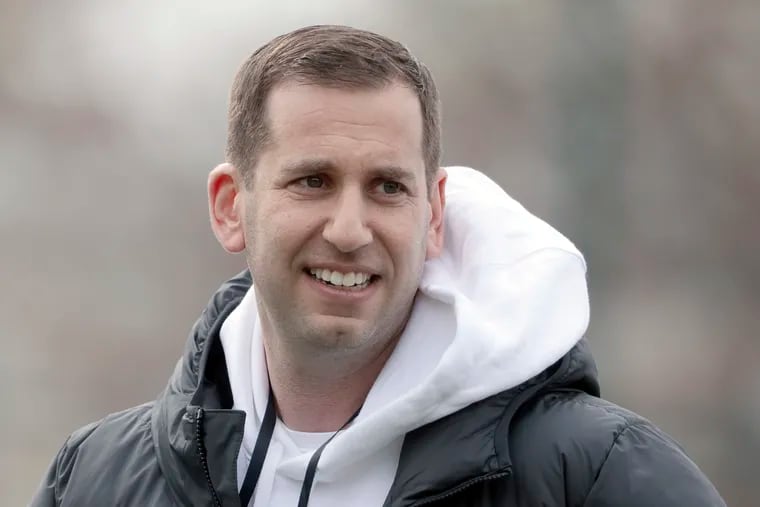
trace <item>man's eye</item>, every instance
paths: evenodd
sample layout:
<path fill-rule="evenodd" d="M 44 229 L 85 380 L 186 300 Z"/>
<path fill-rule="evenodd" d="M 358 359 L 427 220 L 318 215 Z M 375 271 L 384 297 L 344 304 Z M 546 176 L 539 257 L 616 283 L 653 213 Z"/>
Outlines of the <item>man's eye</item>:
<path fill-rule="evenodd" d="M 319 176 L 309 176 L 302 179 L 302 183 L 307 187 L 312 188 L 321 188 L 324 184 L 324 179 Z"/>
<path fill-rule="evenodd" d="M 383 182 L 381 187 L 383 193 L 390 195 L 399 194 L 402 190 L 402 185 L 398 182 L 390 181 Z"/>

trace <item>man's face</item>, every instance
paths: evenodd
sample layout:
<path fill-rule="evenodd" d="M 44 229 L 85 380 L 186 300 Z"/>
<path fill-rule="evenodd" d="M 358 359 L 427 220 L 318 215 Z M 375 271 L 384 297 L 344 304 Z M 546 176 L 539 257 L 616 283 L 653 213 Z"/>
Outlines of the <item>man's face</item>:
<path fill-rule="evenodd" d="M 442 171 L 436 176 L 430 200 L 427 192 L 422 147 L 422 120 L 417 96 L 400 84 L 374 90 L 343 90 L 288 82 L 274 89 L 267 100 L 271 143 L 260 153 L 254 172 L 252 188 L 241 190 L 246 257 L 254 279 L 261 321 L 265 333 L 302 344 L 331 349 L 353 349 L 382 344 L 396 335 L 406 322 L 419 283 L 425 259 L 438 251 L 444 175 Z"/>

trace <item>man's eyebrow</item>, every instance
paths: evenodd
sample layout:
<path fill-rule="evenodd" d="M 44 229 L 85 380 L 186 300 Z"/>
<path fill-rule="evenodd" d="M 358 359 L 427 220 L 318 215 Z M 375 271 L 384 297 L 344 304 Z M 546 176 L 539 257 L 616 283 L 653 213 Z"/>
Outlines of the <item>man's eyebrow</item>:
<path fill-rule="evenodd" d="M 309 173 L 319 173 L 334 170 L 336 167 L 334 163 L 326 159 L 313 158 L 315 159 L 304 159 L 286 163 L 282 168 L 282 172 L 287 173 L 296 173 L 300 174 Z M 411 184 L 415 181 L 415 172 L 410 169 L 404 167 L 392 165 L 386 166 L 378 166 L 370 168 L 367 172 L 371 177 L 398 181 Z"/>
<path fill-rule="evenodd" d="M 304 159 L 286 163 L 282 168 L 282 172 L 289 173 L 317 173 L 327 171 L 334 168 L 334 164 L 328 160 L 314 158 L 316 159 Z"/>
<path fill-rule="evenodd" d="M 369 172 L 374 177 L 402 182 L 410 184 L 415 182 L 415 172 L 410 169 L 398 166 L 378 166 L 370 169 Z"/>

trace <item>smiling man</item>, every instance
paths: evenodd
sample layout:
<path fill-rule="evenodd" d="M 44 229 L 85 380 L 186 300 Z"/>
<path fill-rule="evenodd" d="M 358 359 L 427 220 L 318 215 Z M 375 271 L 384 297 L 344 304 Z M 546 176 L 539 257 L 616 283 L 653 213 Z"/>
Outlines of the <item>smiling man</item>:
<path fill-rule="evenodd" d="M 600 399 L 595 367 L 583 336 L 589 321 L 584 259 L 570 241 L 520 206 L 484 175 L 468 168 L 440 168 L 440 105 L 431 73 L 400 44 L 379 35 L 346 27 L 317 25 L 278 37 L 255 52 L 242 66 L 231 89 L 227 160 L 210 171 L 208 193 L 212 229 L 222 246 L 231 253 L 244 253 L 249 270 L 222 285 L 192 330 L 185 353 L 162 395 L 154 402 L 107 417 L 72 434 L 52 464 L 32 505 L 93 505 L 398 506 L 420 505 L 463 506 L 714 506 L 725 505 L 712 485 L 672 439 L 641 417 Z"/>

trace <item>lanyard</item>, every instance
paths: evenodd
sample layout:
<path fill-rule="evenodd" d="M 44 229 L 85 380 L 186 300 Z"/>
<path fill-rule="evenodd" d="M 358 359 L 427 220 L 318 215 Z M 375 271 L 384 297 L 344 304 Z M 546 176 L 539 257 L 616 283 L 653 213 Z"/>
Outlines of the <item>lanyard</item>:
<path fill-rule="evenodd" d="M 276 421 L 276 413 L 273 394 L 270 389 L 269 398 L 262 425 L 257 438 L 249 466 L 244 479 L 243 485 L 240 491 L 241 507 L 247 507 L 259 478 L 273 433 Z"/>
<path fill-rule="evenodd" d="M 266 456 L 273 434 L 277 417 L 273 394 L 270 389 L 268 402 L 261 428 L 258 434 L 250 462 L 240 492 L 241 507 L 247 507 L 253 494 L 263 467 Z M 351 423 L 358 415 L 362 407 L 360 407 L 344 425 L 340 428 L 325 442 L 316 450 L 310 459 L 307 467 L 297 507 L 307 507 L 315 475 L 318 462 L 325 447 L 337 434 Z"/>

